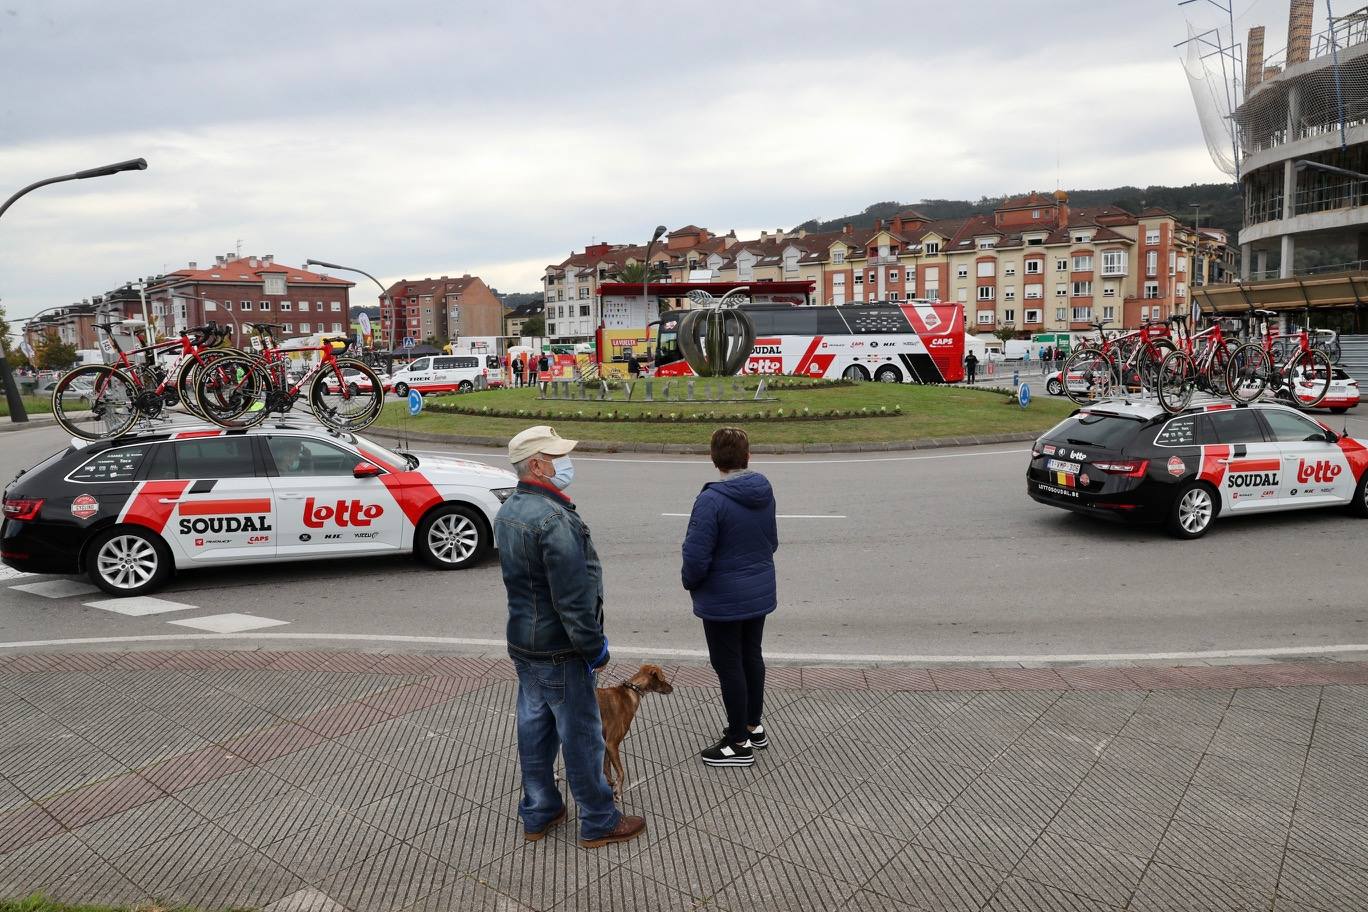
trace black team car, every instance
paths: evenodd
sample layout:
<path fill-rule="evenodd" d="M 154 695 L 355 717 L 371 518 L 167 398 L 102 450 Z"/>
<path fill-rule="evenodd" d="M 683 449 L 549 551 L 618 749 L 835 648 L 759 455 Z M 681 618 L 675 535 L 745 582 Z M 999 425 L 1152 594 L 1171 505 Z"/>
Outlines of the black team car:
<path fill-rule="evenodd" d="M 1162 523 L 1170 534 L 1186 540 L 1202 536 L 1217 516 L 1334 506 L 1347 508 L 1356 516 L 1368 516 L 1368 449 L 1360 440 L 1340 435 L 1291 407 L 1268 402 L 1239 407 L 1228 403 L 1199 404 L 1173 416 L 1154 403 L 1115 401 L 1084 407 L 1036 440 L 1027 472 L 1027 492 L 1036 502 L 1084 514 L 1122 520 Z"/>

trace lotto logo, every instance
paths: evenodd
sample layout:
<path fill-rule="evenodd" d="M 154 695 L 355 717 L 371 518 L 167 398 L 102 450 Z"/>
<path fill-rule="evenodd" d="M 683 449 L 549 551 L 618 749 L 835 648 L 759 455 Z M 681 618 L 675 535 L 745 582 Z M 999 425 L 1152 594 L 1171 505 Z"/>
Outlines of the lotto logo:
<path fill-rule="evenodd" d="M 1299 483 L 1306 484 L 1311 482 L 1324 483 L 1332 482 L 1342 471 L 1342 467 L 1327 460 L 1320 460 L 1308 463 L 1304 458 L 1299 464 L 1297 472 L 1297 479 Z"/>
<path fill-rule="evenodd" d="M 307 527 L 317 529 L 330 522 L 342 527 L 355 526 L 369 526 L 373 520 L 383 514 L 383 507 L 378 504 L 363 504 L 358 500 L 339 500 L 333 505 L 315 506 L 315 499 L 311 497 L 305 501 L 303 520 Z"/>

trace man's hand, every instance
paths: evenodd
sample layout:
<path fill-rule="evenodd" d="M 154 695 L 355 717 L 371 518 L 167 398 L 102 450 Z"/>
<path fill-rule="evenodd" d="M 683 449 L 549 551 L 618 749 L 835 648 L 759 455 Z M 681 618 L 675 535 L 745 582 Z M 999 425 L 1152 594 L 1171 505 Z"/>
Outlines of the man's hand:
<path fill-rule="evenodd" d="M 596 672 L 606 667 L 611 658 L 609 651 L 608 641 L 605 635 L 603 649 L 599 655 L 595 660 L 586 663 L 591 671 Z"/>

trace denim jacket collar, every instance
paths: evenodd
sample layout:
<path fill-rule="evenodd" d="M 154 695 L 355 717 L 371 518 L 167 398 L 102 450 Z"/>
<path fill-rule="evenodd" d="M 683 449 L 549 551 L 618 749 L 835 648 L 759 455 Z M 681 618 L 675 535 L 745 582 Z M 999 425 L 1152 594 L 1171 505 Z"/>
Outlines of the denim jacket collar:
<path fill-rule="evenodd" d="M 550 495 L 557 499 L 574 510 L 575 508 L 573 501 L 560 490 L 551 485 L 531 479 L 518 479 L 517 488 L 529 493 L 538 494 L 543 496 Z"/>

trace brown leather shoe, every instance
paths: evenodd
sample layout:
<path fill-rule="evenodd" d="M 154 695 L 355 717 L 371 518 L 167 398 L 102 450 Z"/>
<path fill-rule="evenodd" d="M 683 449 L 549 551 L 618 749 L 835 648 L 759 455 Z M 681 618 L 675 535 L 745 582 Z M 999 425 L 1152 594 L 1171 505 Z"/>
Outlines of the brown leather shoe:
<path fill-rule="evenodd" d="M 644 817 L 623 815 L 618 824 L 613 830 L 601 837 L 587 840 L 581 839 L 579 845 L 586 848 L 594 848 L 616 843 L 630 841 L 646 831 L 646 821 Z"/>
<path fill-rule="evenodd" d="M 524 830 L 524 839 L 529 842 L 537 841 L 545 837 L 549 830 L 566 819 L 566 808 L 563 806 L 559 814 L 551 820 L 541 829 L 537 831 Z"/>

